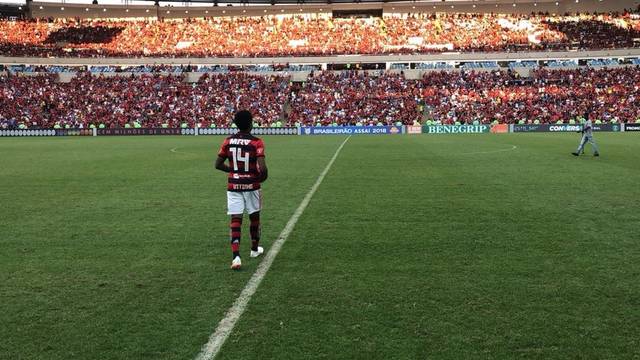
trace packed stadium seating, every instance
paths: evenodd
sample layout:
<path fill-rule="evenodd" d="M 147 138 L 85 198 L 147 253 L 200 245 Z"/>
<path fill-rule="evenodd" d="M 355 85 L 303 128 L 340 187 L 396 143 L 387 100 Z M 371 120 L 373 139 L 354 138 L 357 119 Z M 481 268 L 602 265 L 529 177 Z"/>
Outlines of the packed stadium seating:
<path fill-rule="evenodd" d="M 228 126 L 233 113 L 238 108 L 250 109 L 254 114 L 256 121 L 267 126 L 281 118 L 282 107 L 289 92 L 289 78 L 277 76 L 253 76 L 242 73 L 215 75 L 204 74 L 196 84 L 184 83 L 182 76 L 166 76 L 145 74 L 138 76 L 110 77 L 94 76 L 86 72 L 80 74 L 68 83 L 56 82 L 53 74 L 33 76 L 0 76 L 0 127 L 52 128 L 125 127 L 194 127 L 198 124 L 203 127 L 218 126 Z"/>
<path fill-rule="evenodd" d="M 427 121 L 444 124 L 463 123 L 545 123 L 568 122 L 589 111 L 604 122 L 640 122 L 640 66 L 627 66 L 612 69 L 585 67 L 571 70 L 533 69 L 530 77 L 523 77 L 512 71 L 430 71 L 418 80 L 408 80 L 401 74 L 386 72 L 315 72 L 303 83 L 292 83 L 287 76 L 251 75 L 241 72 L 205 74 L 195 83 L 190 84 L 184 81 L 183 75 L 140 74 L 136 76 L 107 76 L 81 72 L 69 83 L 56 82 L 56 74 L 0 76 L 0 128 L 170 127 L 228 126 L 234 110 L 241 108 L 252 109 L 259 126 L 342 125 L 412 124 Z"/>
<path fill-rule="evenodd" d="M 461 73 L 443 72 L 426 74 L 423 80 L 426 86 L 423 93 L 427 108 L 431 109 L 430 117 L 446 123 L 478 121 L 482 123 L 497 121 L 501 123 L 537 122 L 548 123 L 565 122 L 578 117 L 589 111 L 601 121 L 632 122 L 640 119 L 640 66 L 598 70 L 593 68 L 584 68 L 569 70 L 557 70 L 541 69 L 535 70 L 530 78 L 521 78 L 514 72 L 473 72 Z"/>
<path fill-rule="evenodd" d="M 0 55 L 10 56 L 107 57 L 111 56 L 126 57 L 153 56 L 182 57 L 241 57 L 296 56 L 350 54 L 430 53 L 446 51 L 502 51 L 621 48 L 640 47 L 640 19 L 629 14 L 609 14 L 568 16 L 479 14 L 392 14 L 379 18 L 357 19 L 340 19 L 319 15 L 283 17 L 270 16 L 258 17 L 221 17 L 202 19 L 186 19 L 159 21 L 127 21 L 60 19 L 17 21 L 0 20 Z"/>
<path fill-rule="evenodd" d="M 363 73 L 345 71 L 338 73 L 324 72 L 310 78 L 305 85 L 291 94 L 291 107 L 290 120 L 294 123 L 300 123 L 314 125 L 390 125 L 398 123 L 411 124 L 421 118 L 417 106 L 421 98 L 420 88 L 423 83 L 416 81 L 408 81 L 401 74 L 384 73 L 377 76 L 373 76 Z"/>

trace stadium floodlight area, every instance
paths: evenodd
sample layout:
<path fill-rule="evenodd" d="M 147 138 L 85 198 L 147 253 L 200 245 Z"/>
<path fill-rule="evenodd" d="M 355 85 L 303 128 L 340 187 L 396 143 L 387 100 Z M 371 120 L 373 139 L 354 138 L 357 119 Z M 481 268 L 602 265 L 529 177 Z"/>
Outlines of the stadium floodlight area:
<path fill-rule="evenodd" d="M 210 7 L 243 6 L 241 7 L 281 5 L 300 6 L 308 5 L 347 6 L 351 8 L 409 7 L 410 10 L 447 11 L 455 9 L 462 9 L 469 12 L 482 11 L 521 12 L 525 7 L 528 11 L 551 10 L 561 12 L 570 12 L 583 11 L 587 12 L 600 11 L 617 11 L 636 8 L 637 4 L 632 0 L 592 0 L 588 1 L 554 0 L 526 0 L 522 1 L 502 0 L 477 1 L 473 0 L 429 0 L 425 1 L 405 0 L 276 0 L 226 0 L 222 1 L 212 0 L 177 1 L 147 0 L 39 0 L 35 3 L 71 4 L 96 5 L 125 6 L 147 6 L 152 5 L 178 7 Z M 25 4 L 25 0 L 0 0 L 0 2 L 19 3 Z"/>
<path fill-rule="evenodd" d="M 215 6 L 242 5 L 242 6 L 271 5 L 280 5 L 327 4 L 377 3 L 388 2 L 377 0 L 360 0 L 356 1 L 350 0 L 236 0 L 210 1 L 197 0 L 193 1 L 157 1 L 158 5 L 162 6 L 207 7 L 214 5 Z M 103 5 L 152 5 L 157 2 L 153 0 L 98 0 L 98 4 Z M 48 3 L 85 4 L 92 4 L 94 0 L 40 0 L 37 2 Z M 1 0 L 4 2 L 20 2 L 24 4 L 26 1 L 14 0 Z M 396 2 L 415 2 L 410 0 L 397 0 Z"/>

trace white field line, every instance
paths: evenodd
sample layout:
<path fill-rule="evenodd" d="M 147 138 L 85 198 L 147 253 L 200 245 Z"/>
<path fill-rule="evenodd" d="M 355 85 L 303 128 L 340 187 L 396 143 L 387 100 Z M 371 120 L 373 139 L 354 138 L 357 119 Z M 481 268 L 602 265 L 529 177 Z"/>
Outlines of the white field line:
<path fill-rule="evenodd" d="M 516 145 L 512 145 L 512 147 L 507 149 L 503 149 L 487 151 L 475 152 L 461 153 L 461 155 L 465 155 L 482 154 L 496 153 L 501 152 L 512 151 L 518 148 L 517 147 Z"/>
<path fill-rule="evenodd" d="M 227 312 L 225 316 L 219 323 L 215 331 L 210 337 L 207 343 L 204 345 L 196 359 L 199 360 L 212 360 L 218 353 L 239 319 L 245 310 L 248 304 L 285 242 L 308 205 L 311 199 L 335 161 L 344 146 L 351 137 L 350 135 L 340 145 L 327 165 L 291 217 L 288 222 L 259 265 L 255 272 L 231 307 Z"/>
<path fill-rule="evenodd" d="M 187 152 L 180 150 L 179 151 L 180 147 L 173 147 L 175 148 L 171 148 L 169 151 L 175 154 L 190 155 L 192 156 L 197 154 L 191 152 Z"/>

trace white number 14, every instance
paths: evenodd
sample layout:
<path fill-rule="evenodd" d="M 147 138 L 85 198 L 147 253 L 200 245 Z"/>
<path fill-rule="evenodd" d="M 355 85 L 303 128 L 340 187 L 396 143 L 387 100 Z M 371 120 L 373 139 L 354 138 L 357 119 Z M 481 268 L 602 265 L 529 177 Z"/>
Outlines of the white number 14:
<path fill-rule="evenodd" d="M 247 172 L 249 171 L 249 154 L 247 151 L 243 156 L 242 149 L 240 148 L 231 147 L 230 150 L 232 154 L 232 159 L 233 163 L 234 171 L 238 171 L 238 162 L 243 162 L 244 164 L 244 171 Z"/>

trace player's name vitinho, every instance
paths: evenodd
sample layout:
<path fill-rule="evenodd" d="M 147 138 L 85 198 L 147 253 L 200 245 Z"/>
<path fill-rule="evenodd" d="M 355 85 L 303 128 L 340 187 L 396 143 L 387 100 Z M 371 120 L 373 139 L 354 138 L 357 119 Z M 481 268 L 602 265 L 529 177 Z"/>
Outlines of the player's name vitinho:
<path fill-rule="evenodd" d="M 250 190 L 254 189 L 254 184 L 231 184 L 233 190 Z"/>

